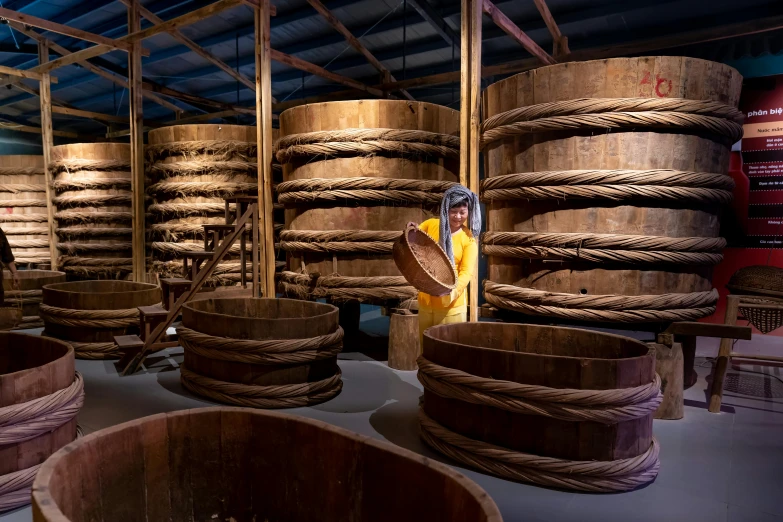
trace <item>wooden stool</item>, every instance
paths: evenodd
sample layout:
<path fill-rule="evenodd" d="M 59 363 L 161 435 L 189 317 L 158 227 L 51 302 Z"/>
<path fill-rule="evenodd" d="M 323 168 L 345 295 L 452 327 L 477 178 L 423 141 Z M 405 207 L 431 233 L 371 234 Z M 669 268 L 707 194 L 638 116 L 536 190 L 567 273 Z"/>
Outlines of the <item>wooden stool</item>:
<path fill-rule="evenodd" d="M 398 370 L 410 371 L 418 369 L 417 363 L 417 359 L 421 351 L 419 339 L 419 322 L 418 315 L 412 313 L 408 310 L 401 310 L 397 313 L 390 313 L 388 367 Z"/>
<path fill-rule="evenodd" d="M 160 282 L 162 294 L 162 299 L 163 307 L 168 310 L 172 308 L 177 299 L 189 290 L 192 282 L 190 280 L 181 278 L 161 278 Z"/>
<path fill-rule="evenodd" d="M 158 324 L 166 321 L 168 310 L 158 305 L 153 305 L 151 306 L 140 306 L 136 308 L 139 310 L 140 324 L 140 338 L 145 341 Z"/>

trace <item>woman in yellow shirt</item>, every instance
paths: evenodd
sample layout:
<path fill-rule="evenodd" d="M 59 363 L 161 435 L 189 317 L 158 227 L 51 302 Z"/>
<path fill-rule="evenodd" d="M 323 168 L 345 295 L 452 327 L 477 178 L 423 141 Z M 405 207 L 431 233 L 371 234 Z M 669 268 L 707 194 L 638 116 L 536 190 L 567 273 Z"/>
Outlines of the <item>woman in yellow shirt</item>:
<path fill-rule="evenodd" d="M 440 217 L 429 219 L 418 227 L 440 244 L 455 266 L 458 278 L 456 288 L 449 294 L 442 296 L 434 296 L 421 292 L 418 297 L 420 342 L 424 331 L 431 326 L 463 322 L 467 321 L 467 297 L 465 291 L 477 268 L 478 254 L 478 239 L 481 228 L 481 217 L 478 198 L 473 192 L 460 185 L 448 189 L 444 194 L 440 207 Z"/>

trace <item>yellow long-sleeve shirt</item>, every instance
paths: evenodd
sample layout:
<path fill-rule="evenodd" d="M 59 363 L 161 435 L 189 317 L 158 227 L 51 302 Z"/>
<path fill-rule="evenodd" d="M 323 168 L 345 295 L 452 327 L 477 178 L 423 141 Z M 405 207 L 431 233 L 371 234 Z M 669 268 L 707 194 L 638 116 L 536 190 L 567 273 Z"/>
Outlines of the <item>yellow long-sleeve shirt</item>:
<path fill-rule="evenodd" d="M 478 243 L 467 227 L 463 226 L 462 230 L 452 235 L 453 251 L 458 280 L 456 288 L 451 294 L 440 297 L 434 296 L 424 293 L 419 293 L 418 301 L 420 310 L 427 310 L 446 311 L 446 315 L 452 315 L 467 311 L 466 289 L 477 268 L 478 254 Z M 426 233 L 437 242 L 439 238 L 440 221 L 436 218 L 424 221 L 418 228 Z"/>

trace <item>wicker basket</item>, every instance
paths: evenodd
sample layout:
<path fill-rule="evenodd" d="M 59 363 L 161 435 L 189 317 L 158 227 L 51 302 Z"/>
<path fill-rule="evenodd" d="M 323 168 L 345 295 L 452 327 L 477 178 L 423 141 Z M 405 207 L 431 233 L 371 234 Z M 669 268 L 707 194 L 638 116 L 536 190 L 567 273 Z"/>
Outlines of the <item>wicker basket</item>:
<path fill-rule="evenodd" d="M 442 248 L 427 234 L 414 226 L 408 226 L 399 239 L 393 245 L 393 258 L 398 268 L 407 281 L 415 288 L 421 292 L 434 296 L 441 296 L 449 294 L 455 287 L 457 282 L 457 276 L 455 268 Z"/>
<path fill-rule="evenodd" d="M 783 297 L 783 269 L 773 266 L 755 265 L 742 268 L 736 271 L 726 286 L 733 293 L 747 295 L 758 295 L 779 296 Z"/>
<path fill-rule="evenodd" d="M 745 296 L 740 297 L 739 313 L 763 334 L 768 333 L 782 326 L 783 326 L 783 299 L 767 297 Z M 756 308 L 742 305 L 770 305 L 779 307 L 781 308 Z"/>

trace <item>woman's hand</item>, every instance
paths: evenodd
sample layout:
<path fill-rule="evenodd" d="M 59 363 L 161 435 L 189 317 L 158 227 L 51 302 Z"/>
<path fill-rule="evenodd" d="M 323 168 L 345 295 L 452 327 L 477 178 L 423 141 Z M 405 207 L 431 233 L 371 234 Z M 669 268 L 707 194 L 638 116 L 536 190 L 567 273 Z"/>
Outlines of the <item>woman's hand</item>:
<path fill-rule="evenodd" d="M 12 285 L 15 290 L 19 290 L 21 285 L 19 272 L 15 271 L 12 275 Z"/>

